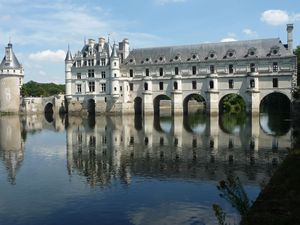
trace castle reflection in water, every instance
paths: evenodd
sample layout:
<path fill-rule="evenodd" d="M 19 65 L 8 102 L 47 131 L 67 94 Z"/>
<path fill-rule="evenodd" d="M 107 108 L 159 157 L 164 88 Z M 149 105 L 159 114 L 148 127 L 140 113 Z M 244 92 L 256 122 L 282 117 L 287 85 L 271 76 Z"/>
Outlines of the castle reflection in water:
<path fill-rule="evenodd" d="M 88 183 L 93 186 L 105 186 L 110 184 L 114 178 L 125 184 L 130 184 L 132 176 L 137 176 L 194 180 L 208 180 L 219 181 L 232 174 L 240 177 L 243 183 L 265 183 L 270 177 L 275 166 L 283 160 L 287 153 L 287 149 L 291 147 L 291 136 L 290 125 L 288 121 L 278 125 L 277 120 L 267 115 L 256 117 L 212 116 L 199 113 L 186 116 L 164 117 L 146 116 L 142 117 L 132 116 L 106 116 L 91 118 L 74 117 L 62 118 L 56 114 L 51 121 L 42 115 L 24 117 L 8 116 L 0 117 L 0 156 L 8 172 L 8 180 L 14 184 L 16 175 L 24 160 L 26 138 L 26 134 L 47 129 L 66 133 L 66 146 L 67 168 L 69 175 L 76 174 L 86 177 Z"/>

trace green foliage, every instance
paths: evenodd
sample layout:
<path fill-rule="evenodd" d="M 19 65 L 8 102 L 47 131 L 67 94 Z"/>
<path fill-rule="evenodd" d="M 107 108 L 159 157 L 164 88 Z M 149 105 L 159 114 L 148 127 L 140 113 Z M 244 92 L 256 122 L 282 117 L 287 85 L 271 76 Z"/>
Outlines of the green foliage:
<path fill-rule="evenodd" d="M 65 91 L 65 85 L 50 83 L 39 83 L 32 81 L 30 81 L 26 83 L 21 87 L 21 95 L 25 97 L 31 96 L 34 97 L 44 96 L 45 97 L 54 95 L 62 93 L 66 92 Z"/>
<path fill-rule="evenodd" d="M 220 104 L 222 104 L 221 106 L 222 112 L 233 113 L 240 113 L 244 111 L 245 111 L 246 107 L 245 103 L 242 97 L 236 94 L 229 94 L 224 97 Z"/>

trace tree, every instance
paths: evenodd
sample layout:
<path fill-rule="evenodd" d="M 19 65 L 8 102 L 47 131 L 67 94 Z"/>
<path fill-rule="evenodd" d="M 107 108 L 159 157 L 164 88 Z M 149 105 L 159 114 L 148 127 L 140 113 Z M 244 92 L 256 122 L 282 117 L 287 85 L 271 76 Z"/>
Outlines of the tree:
<path fill-rule="evenodd" d="M 299 86 L 300 84 L 300 44 L 299 47 L 298 45 L 294 51 L 294 53 L 297 57 L 297 86 Z"/>

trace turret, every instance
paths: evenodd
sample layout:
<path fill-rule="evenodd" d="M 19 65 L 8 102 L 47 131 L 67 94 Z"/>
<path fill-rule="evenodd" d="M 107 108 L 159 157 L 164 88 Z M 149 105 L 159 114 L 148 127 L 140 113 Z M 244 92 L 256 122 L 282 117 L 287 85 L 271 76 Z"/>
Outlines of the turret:
<path fill-rule="evenodd" d="M 110 90 L 113 97 L 119 97 L 120 89 L 119 85 L 120 69 L 119 63 L 120 63 L 119 57 L 117 51 L 117 45 L 115 44 L 114 43 L 111 55 L 110 65 L 111 71 L 111 86 Z"/>
<path fill-rule="evenodd" d="M 65 89 L 66 93 L 66 96 L 67 98 L 70 97 L 71 93 L 71 78 L 72 74 L 71 73 L 71 69 L 73 61 L 70 49 L 69 50 L 69 46 L 68 45 L 68 49 L 65 59 L 65 75 L 66 91 Z"/>
<path fill-rule="evenodd" d="M 287 24 L 287 48 L 292 54 L 293 52 L 293 24 Z"/>

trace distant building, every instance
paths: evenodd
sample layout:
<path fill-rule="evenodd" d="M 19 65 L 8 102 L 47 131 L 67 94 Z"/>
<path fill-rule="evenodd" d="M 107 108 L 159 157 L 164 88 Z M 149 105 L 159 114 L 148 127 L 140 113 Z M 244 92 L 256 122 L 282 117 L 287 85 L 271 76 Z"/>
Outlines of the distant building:
<path fill-rule="evenodd" d="M 9 42 L 8 45 L 5 49 L 5 55 L 0 65 L 0 112 L 15 113 L 19 113 L 20 107 L 20 89 L 23 83 L 24 75 L 24 71 L 23 67 L 19 62 L 13 51 L 13 45 Z"/>
<path fill-rule="evenodd" d="M 246 104 L 246 111 L 258 114 L 261 101 L 267 96 L 275 92 L 283 94 L 290 100 L 292 99 L 291 91 L 296 85 L 296 57 L 293 53 L 292 40 L 293 25 L 288 23 L 287 28 L 288 40 L 285 46 L 278 38 L 231 42 L 165 47 L 145 48 L 129 50 L 129 43 L 127 39 L 112 45 L 102 37 L 97 42 L 91 38 L 73 58 L 69 49 L 65 61 L 66 96 L 68 113 L 159 113 L 160 100 L 171 99 L 172 114 L 188 112 L 187 106 L 190 99 L 200 96 L 205 100 L 208 111 L 212 113 L 219 113 L 219 103 L 223 97 L 229 94 L 238 94 L 243 98 Z"/>

